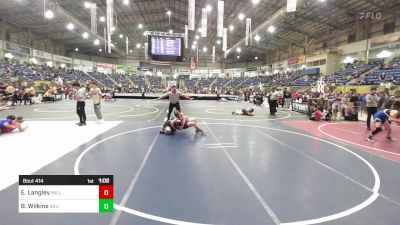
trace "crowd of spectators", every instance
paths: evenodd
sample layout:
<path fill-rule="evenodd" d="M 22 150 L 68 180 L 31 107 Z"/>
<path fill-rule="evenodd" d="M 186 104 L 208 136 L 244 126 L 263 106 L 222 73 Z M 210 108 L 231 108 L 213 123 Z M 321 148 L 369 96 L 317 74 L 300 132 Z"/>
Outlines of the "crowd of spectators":
<path fill-rule="evenodd" d="M 93 81 L 99 82 L 100 86 L 106 89 L 114 88 L 120 92 L 141 93 L 145 92 L 150 93 L 165 93 L 169 82 L 173 78 L 167 78 L 165 83 L 161 77 L 155 76 L 142 76 L 119 74 L 113 75 L 97 72 L 86 73 L 82 71 L 57 67 L 51 67 L 44 65 L 39 66 L 31 64 L 10 63 L 6 61 L 0 61 L 0 81 L 3 81 L 3 89 L 0 89 L 3 100 L 7 98 L 13 105 L 22 104 L 31 104 L 36 101 L 35 97 L 40 93 L 41 101 L 53 101 L 57 100 L 57 95 L 61 95 L 68 96 L 69 91 L 68 87 L 70 83 L 77 82 L 88 84 Z M 277 73 L 269 76 L 265 76 L 222 78 L 211 77 L 200 79 L 189 79 L 189 76 L 177 79 L 173 79 L 181 90 L 187 93 L 210 94 L 229 94 L 238 95 L 246 99 L 251 95 L 258 95 L 269 96 L 263 89 L 270 90 L 276 87 L 290 87 L 296 89 L 302 89 L 306 90 L 315 85 L 320 78 L 320 75 L 301 75 L 300 71 L 292 71 L 283 73 Z M 396 57 L 389 63 L 384 65 L 382 60 L 373 60 L 368 64 L 363 64 L 359 62 L 346 65 L 325 80 L 328 86 L 348 84 L 350 80 L 353 80 L 363 74 L 371 72 L 362 78 L 362 81 L 356 84 L 382 85 L 384 89 L 390 89 L 394 86 L 400 84 L 400 58 Z M 35 81 L 47 81 L 50 85 L 36 86 L 33 85 Z M 347 99 L 347 96 L 334 94 L 334 99 Z M 340 115 L 345 116 L 347 111 L 346 110 Z M 331 101 L 332 105 L 336 102 Z M 10 88 L 14 85 L 14 89 Z M 4 89 L 8 88 L 8 92 Z M 337 109 L 335 108 L 332 113 Z"/>

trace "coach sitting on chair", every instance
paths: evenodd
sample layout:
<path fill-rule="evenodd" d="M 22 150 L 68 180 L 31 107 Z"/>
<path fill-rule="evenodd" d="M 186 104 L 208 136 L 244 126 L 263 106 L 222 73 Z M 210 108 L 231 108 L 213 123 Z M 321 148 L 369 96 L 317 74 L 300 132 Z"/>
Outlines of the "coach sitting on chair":
<path fill-rule="evenodd" d="M 176 108 L 176 110 L 181 111 L 180 105 L 179 102 L 179 98 L 182 97 L 189 100 L 191 100 L 193 99 L 189 97 L 176 90 L 176 85 L 172 85 L 171 90 L 172 91 L 170 91 L 158 98 L 156 100 L 169 98 L 169 109 L 167 117 L 167 120 L 169 120 L 172 112 L 173 108 Z"/>

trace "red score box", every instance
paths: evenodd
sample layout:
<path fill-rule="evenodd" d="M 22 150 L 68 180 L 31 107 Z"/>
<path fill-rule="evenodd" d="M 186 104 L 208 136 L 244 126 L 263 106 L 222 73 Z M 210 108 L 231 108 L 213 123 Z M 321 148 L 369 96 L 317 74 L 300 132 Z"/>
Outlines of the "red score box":
<path fill-rule="evenodd" d="M 100 185 L 99 188 L 99 199 L 113 199 L 114 195 L 113 190 L 113 185 Z"/>

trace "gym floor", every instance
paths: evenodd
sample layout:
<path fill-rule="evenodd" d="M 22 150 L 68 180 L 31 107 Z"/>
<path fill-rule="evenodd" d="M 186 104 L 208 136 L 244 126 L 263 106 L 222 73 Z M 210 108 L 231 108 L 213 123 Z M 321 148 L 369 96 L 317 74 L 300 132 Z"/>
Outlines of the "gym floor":
<path fill-rule="evenodd" d="M 169 136 L 160 134 L 159 130 L 166 115 L 168 101 L 119 99 L 115 102 L 105 102 L 102 107 L 105 124 L 95 124 L 93 105 L 87 100 L 88 127 L 76 127 L 75 101 L 66 101 L 19 107 L 0 113 L 0 119 L 10 114 L 23 115 L 29 130 L 0 136 L 0 147 L 4 155 L 0 159 L 0 225 L 11 225 L 79 225 L 157 225 L 166 224 L 189 225 L 211 224 L 222 225 L 304 225 L 308 224 L 341 225 L 398 225 L 400 208 L 400 141 L 389 143 L 384 140 L 384 134 L 378 135 L 374 144 L 363 140 L 367 134 L 364 122 L 309 122 L 305 116 L 288 110 L 279 110 L 276 117 L 268 116 L 268 109 L 241 102 L 191 101 L 180 101 L 184 115 L 198 117 L 199 126 L 206 131 L 206 135 L 196 134 L 194 129 L 188 129 Z M 114 188 L 115 214 L 18 214 L 18 178 L 18 174 L 114 174 Z M 232 116 L 231 111 L 250 106 L 255 108 L 255 117 Z M 393 138 L 400 138 L 400 126 L 393 126 Z"/>

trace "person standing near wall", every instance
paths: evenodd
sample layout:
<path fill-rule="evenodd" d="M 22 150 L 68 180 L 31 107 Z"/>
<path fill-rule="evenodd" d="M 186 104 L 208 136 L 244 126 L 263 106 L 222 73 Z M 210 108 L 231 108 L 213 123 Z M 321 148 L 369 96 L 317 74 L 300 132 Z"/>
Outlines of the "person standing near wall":
<path fill-rule="evenodd" d="M 376 88 L 371 88 L 371 90 L 366 96 L 366 100 L 367 118 L 367 129 L 370 130 L 371 130 L 370 126 L 371 118 L 377 111 L 378 102 L 380 98 L 379 97 L 376 93 Z"/>
<path fill-rule="evenodd" d="M 102 94 L 100 88 L 98 88 L 97 83 L 94 81 L 93 81 L 90 86 L 91 90 L 90 88 L 89 96 L 90 96 L 92 100 L 94 105 L 94 109 L 97 119 L 96 123 L 101 124 L 104 122 L 102 115 L 101 108 L 101 104 Z"/>

